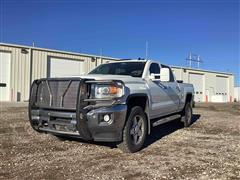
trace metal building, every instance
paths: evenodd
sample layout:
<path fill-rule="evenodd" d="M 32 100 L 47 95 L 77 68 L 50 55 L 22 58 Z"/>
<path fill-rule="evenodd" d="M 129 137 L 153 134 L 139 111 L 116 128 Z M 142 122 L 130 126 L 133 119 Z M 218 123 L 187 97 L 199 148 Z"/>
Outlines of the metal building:
<path fill-rule="evenodd" d="M 28 46 L 0 43 L 0 83 L 6 84 L 6 87 L 0 87 L 0 101 L 27 101 L 29 97 L 29 90 L 31 82 L 35 79 L 47 77 L 66 76 L 77 76 L 88 72 L 92 69 L 100 64 L 110 61 L 115 61 L 120 59 L 115 58 L 92 55 L 47 49 Z M 195 102 L 228 102 L 233 100 L 234 90 L 234 79 L 233 74 L 196 69 L 186 68 L 173 66 L 172 67 L 177 79 L 187 83 L 193 83 L 195 90 Z"/>
<path fill-rule="evenodd" d="M 113 60 L 118 60 L 114 58 L 92 55 L 61 51 L 41 48 L 26 46 L 17 45 L 11 44 L 0 43 L 0 83 L 6 84 L 6 87 L 0 87 L 0 101 L 27 101 L 29 97 L 29 91 L 31 82 L 35 79 L 39 78 L 61 76 L 74 76 L 83 74 L 90 71 L 92 69 L 102 63 Z"/>
<path fill-rule="evenodd" d="M 240 102 L 240 87 L 235 87 L 234 90 L 234 101 L 239 102 Z"/>
<path fill-rule="evenodd" d="M 193 84 L 195 91 L 195 101 L 198 102 L 231 102 L 233 101 L 234 93 L 234 78 L 233 74 L 230 73 L 211 71 L 199 69 L 187 68 L 182 67 L 172 66 L 175 75 L 177 80 L 181 80 L 186 83 L 190 83 Z"/>

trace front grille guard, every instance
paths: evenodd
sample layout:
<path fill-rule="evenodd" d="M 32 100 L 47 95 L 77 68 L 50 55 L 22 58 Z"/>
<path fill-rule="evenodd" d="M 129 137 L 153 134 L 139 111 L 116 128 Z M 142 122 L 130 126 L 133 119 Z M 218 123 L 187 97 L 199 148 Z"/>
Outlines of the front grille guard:
<path fill-rule="evenodd" d="M 118 80 L 100 81 L 90 79 L 72 78 L 44 78 L 42 79 L 36 80 L 32 83 L 30 91 L 29 106 L 29 117 L 31 125 L 36 131 L 39 131 L 39 128 L 32 119 L 32 110 L 46 110 L 65 111 L 69 111 L 76 112 L 76 127 L 80 135 L 83 139 L 88 140 L 92 139 L 89 131 L 87 125 L 87 118 L 86 116 L 87 112 L 95 108 L 111 106 L 117 102 L 119 98 L 99 99 L 95 99 L 91 98 L 91 91 L 90 93 L 91 87 L 90 89 L 91 84 L 113 84 L 117 85 L 119 82 L 124 85 L 123 82 Z M 68 81 L 68 84 L 65 90 L 60 97 L 60 103 L 58 107 L 53 107 L 53 94 L 49 84 L 52 81 Z M 74 108 L 64 108 L 64 99 L 66 94 L 70 87 L 71 83 L 76 81 L 79 82 L 77 90 L 76 103 Z M 44 80 L 46 83 L 49 94 L 49 102 L 48 106 L 41 106 L 37 104 L 38 98 L 37 93 L 38 95 L 39 86 Z"/>

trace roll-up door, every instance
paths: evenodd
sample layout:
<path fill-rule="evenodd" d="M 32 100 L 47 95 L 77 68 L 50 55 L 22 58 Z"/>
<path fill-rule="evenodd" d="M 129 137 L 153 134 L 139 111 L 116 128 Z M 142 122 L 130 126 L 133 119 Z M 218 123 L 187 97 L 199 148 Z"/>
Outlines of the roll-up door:
<path fill-rule="evenodd" d="M 10 101 L 10 82 L 11 60 L 11 53 L 7 52 L 0 52 L 0 82 L 2 87 L 0 87 L 0 101 Z"/>
<path fill-rule="evenodd" d="M 196 102 L 203 102 L 204 100 L 203 91 L 204 93 L 204 76 L 201 74 L 193 73 L 189 73 L 189 83 L 193 84 L 195 93 L 194 96 L 195 103 Z"/>
<path fill-rule="evenodd" d="M 84 61 L 78 60 L 76 60 L 64 58 L 50 57 L 48 60 L 48 77 L 65 77 L 78 76 L 85 73 L 84 68 Z"/>
<path fill-rule="evenodd" d="M 216 76 L 216 95 L 219 95 L 223 96 L 224 102 L 227 102 L 228 98 L 227 99 L 228 95 L 228 77 L 222 76 Z"/>

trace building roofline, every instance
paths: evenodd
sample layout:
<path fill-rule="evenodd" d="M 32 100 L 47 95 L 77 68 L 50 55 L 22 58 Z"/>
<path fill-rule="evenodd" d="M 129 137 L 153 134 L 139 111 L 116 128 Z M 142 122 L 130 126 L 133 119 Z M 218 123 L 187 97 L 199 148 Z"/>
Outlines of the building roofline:
<path fill-rule="evenodd" d="M 93 57 L 106 59 L 115 60 L 120 60 L 121 62 L 121 58 L 115 58 L 106 56 L 102 56 L 90 54 L 78 53 L 69 51 L 65 51 L 53 49 L 43 48 L 30 46 L 15 44 L 8 43 L 4 43 L 0 42 L 0 45 L 5 46 L 7 46 L 21 48 L 33 49 L 42 51 L 55 52 L 65 54 L 81 56 L 89 57 Z M 225 72 L 221 72 L 209 70 L 199 69 L 191 68 L 187 67 L 173 66 L 172 65 L 169 67 L 181 69 L 185 69 L 197 71 L 207 72 L 221 74 L 229 75 L 233 75 L 233 73 Z"/>
<path fill-rule="evenodd" d="M 13 47 L 22 48 L 33 49 L 42 51 L 55 52 L 64 54 L 75 55 L 89 57 L 93 57 L 106 59 L 115 60 L 120 60 L 120 58 L 114 58 L 106 56 L 93 55 L 93 54 L 78 53 L 69 51 L 65 51 L 53 49 L 43 48 L 30 46 L 15 44 L 8 43 L 4 43 L 0 42 L 0 45 L 4 46 L 8 46 Z"/>
<path fill-rule="evenodd" d="M 171 66 L 169 67 L 180 69 L 184 69 L 197 71 L 206 72 L 214 73 L 228 75 L 233 75 L 233 73 L 226 72 L 222 72 L 210 70 L 199 69 L 186 67 L 175 66 Z"/>
<path fill-rule="evenodd" d="M 123 60 L 119 59 L 119 60 L 115 62 L 110 62 L 112 63 L 125 62 L 146 62 L 150 60 L 141 60 L 135 59 Z"/>

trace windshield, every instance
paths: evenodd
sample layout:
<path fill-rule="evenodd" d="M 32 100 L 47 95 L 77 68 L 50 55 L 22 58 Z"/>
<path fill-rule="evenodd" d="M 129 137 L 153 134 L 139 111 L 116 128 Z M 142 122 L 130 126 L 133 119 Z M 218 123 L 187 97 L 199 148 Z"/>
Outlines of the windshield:
<path fill-rule="evenodd" d="M 146 62 L 118 62 L 120 63 L 115 63 L 103 64 L 97 67 L 88 74 L 102 74 L 119 75 L 127 75 L 135 77 L 141 77 L 144 69 L 145 63 Z"/>

